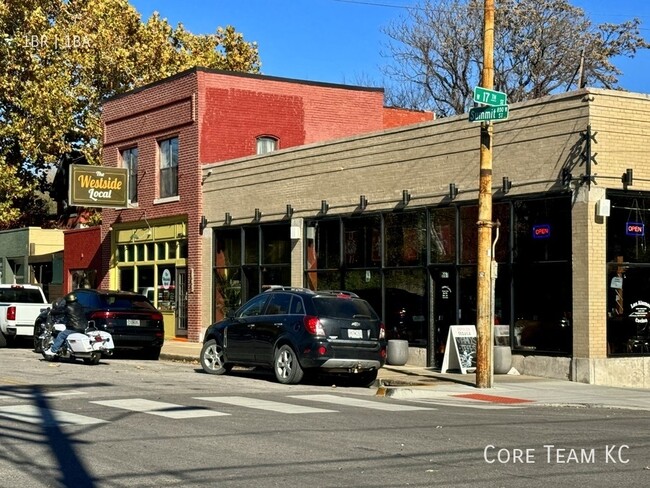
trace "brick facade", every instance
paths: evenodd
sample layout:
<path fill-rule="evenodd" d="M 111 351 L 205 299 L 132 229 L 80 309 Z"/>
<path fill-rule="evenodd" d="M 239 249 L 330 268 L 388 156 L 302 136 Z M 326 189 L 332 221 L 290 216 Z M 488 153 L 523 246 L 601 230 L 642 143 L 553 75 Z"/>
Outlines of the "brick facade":
<path fill-rule="evenodd" d="M 142 236 L 145 229 L 170 224 L 185 224 L 187 242 L 188 300 L 188 340 L 199 341 L 207 318 L 202 301 L 204 283 L 210 283 L 211 272 L 203 273 L 204 241 L 200 237 L 200 224 L 203 211 L 202 179 L 201 166 L 207 163 L 254 155 L 256 151 L 256 138 L 263 136 L 276 138 L 279 148 L 287 148 L 335 138 L 381 130 L 384 126 L 383 89 L 352 87 L 196 68 L 109 100 L 103 106 L 103 166 L 121 167 L 121 150 L 138 147 L 138 204 L 130 209 L 103 209 L 101 256 L 103 265 L 98 286 L 102 288 L 118 287 L 115 260 L 116 232 L 134 228 L 133 235 Z M 178 197 L 161 199 L 159 193 L 158 142 L 169 137 L 179 137 Z M 406 110 L 402 115 L 401 123 L 411 123 L 433 117 L 429 112 L 415 113 L 410 120 Z M 228 186 L 228 178 L 224 178 L 219 185 Z M 148 238 L 154 240 L 149 229 Z"/>

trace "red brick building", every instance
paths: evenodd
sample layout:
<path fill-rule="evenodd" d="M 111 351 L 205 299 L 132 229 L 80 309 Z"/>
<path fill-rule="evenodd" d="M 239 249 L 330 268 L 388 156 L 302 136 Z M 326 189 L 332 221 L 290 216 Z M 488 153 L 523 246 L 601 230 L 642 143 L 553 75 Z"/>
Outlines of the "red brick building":
<path fill-rule="evenodd" d="M 387 127 L 410 124 L 433 119 L 433 113 L 384 108 L 383 89 L 309 82 L 258 75 L 195 68 L 108 100 L 103 106 L 103 165 L 109 167 L 128 167 L 130 172 L 128 209 L 103 209 L 101 233 L 101 265 L 94 284 L 97 288 L 133 290 L 148 294 L 165 316 L 166 337 L 186 337 L 191 341 L 201 340 L 202 322 L 201 287 L 212 278 L 201 276 L 202 165 L 265 153 L 269 151 L 382 130 Z M 86 240 L 85 234 L 70 234 L 69 240 Z M 82 271 L 75 262 L 66 268 Z M 74 249 L 80 244 L 69 242 Z"/>

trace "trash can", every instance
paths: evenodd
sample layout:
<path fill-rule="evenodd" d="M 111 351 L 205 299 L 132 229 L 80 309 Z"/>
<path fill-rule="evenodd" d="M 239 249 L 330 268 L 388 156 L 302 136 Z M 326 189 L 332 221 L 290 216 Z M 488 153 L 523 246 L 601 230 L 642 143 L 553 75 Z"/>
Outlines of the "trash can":
<path fill-rule="evenodd" d="M 512 366 L 512 357 L 511 350 L 510 346 L 494 346 L 493 361 L 493 368 L 494 374 L 507 374 L 510 370 Z"/>
<path fill-rule="evenodd" d="M 393 339 L 388 341 L 387 348 L 387 362 L 391 365 L 403 365 L 407 364 L 409 351 L 408 346 L 408 340 L 397 340 Z"/>

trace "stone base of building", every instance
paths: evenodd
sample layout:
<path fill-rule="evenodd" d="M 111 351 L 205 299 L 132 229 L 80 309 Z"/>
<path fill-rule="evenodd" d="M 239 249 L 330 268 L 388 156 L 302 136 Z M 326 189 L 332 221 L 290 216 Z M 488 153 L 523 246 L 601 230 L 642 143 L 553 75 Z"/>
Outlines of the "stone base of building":
<path fill-rule="evenodd" d="M 650 357 L 603 358 L 597 359 L 537 356 L 531 355 L 513 355 L 513 366 L 520 374 L 543 377 L 569 380 L 583 383 L 608 386 L 650 389 Z"/>
<path fill-rule="evenodd" d="M 603 358 L 599 359 L 577 358 L 573 359 L 573 369 L 572 380 L 580 382 L 607 386 L 641 388 L 650 389 L 650 357 L 625 357 L 621 358 Z"/>

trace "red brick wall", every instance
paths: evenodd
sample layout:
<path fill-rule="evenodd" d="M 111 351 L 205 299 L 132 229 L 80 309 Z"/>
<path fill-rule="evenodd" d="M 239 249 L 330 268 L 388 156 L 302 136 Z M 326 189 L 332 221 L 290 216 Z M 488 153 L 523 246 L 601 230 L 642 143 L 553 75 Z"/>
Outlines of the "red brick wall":
<path fill-rule="evenodd" d="M 101 227 L 91 227 L 89 228 L 68 230 L 64 231 L 63 285 L 63 289 L 64 293 L 71 291 L 71 280 L 70 271 L 77 269 L 96 269 L 98 273 L 98 280 L 102 278 L 100 276 L 102 266 L 101 245 Z M 96 286 L 100 283 L 95 283 Z"/>
<path fill-rule="evenodd" d="M 188 340 L 198 341 L 201 331 L 201 294 L 202 278 L 199 274 L 202 242 L 199 238 L 199 224 L 202 213 L 201 185 L 198 155 L 199 151 L 198 124 L 196 120 L 196 108 L 197 90 L 196 73 L 190 72 L 107 102 L 104 107 L 103 120 L 105 125 L 103 157 L 103 164 L 110 167 L 121 166 L 120 151 L 129 147 L 138 146 L 138 207 L 123 210 L 107 209 L 102 210 L 102 227 L 108 235 L 110 226 L 116 223 L 141 222 L 146 218 L 150 225 L 155 226 L 158 219 L 173 217 L 187 222 L 188 255 L 187 264 L 188 275 L 194 273 L 193 288 L 188 295 Z M 169 137 L 179 137 L 178 180 L 178 201 L 153 203 L 159 197 L 158 158 L 158 141 Z M 110 239 L 105 239 L 102 254 L 104 263 L 109 263 L 111 256 Z M 101 287 L 109 288 L 109 276 L 105 275 Z"/>
<path fill-rule="evenodd" d="M 260 136 L 272 136 L 277 138 L 280 149 L 375 131 L 383 130 L 383 90 L 304 82 L 268 77 L 258 77 L 201 71 L 198 73 L 199 85 L 199 118 L 201 125 L 201 163 L 209 163 L 253 155 L 256 153 L 256 138 Z"/>
<path fill-rule="evenodd" d="M 383 125 L 385 129 L 397 127 L 422 122 L 434 120 L 434 113 L 427 111 L 416 111 L 390 107 L 385 107 L 383 114 Z"/>

